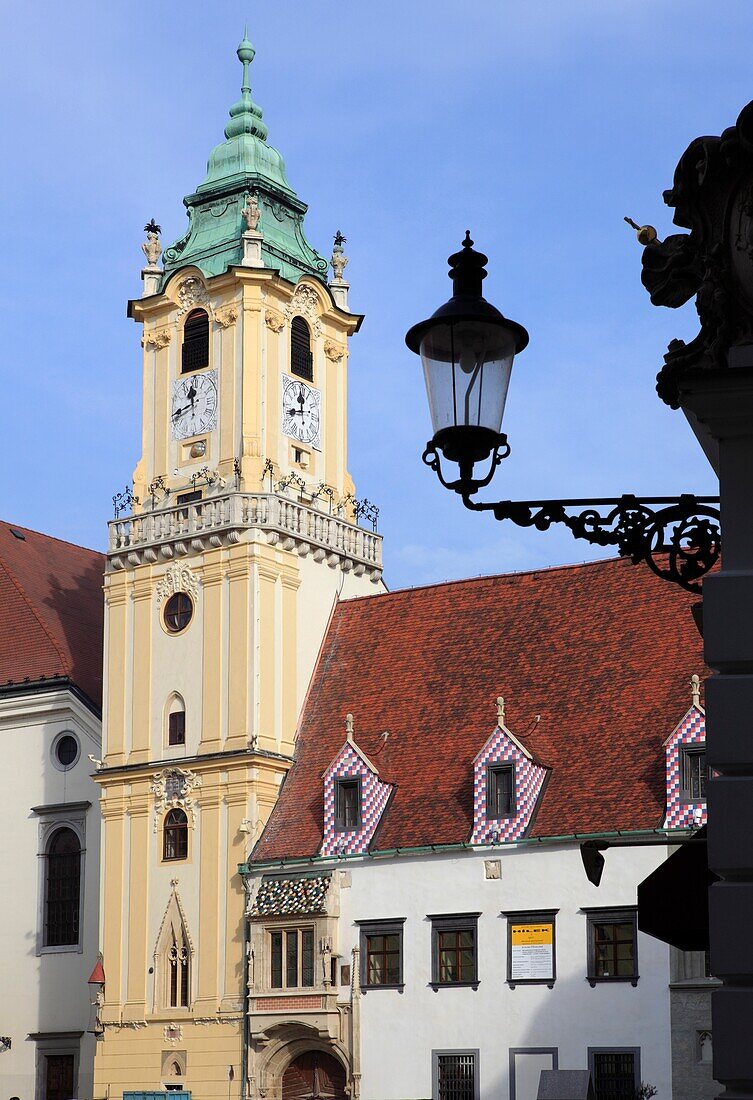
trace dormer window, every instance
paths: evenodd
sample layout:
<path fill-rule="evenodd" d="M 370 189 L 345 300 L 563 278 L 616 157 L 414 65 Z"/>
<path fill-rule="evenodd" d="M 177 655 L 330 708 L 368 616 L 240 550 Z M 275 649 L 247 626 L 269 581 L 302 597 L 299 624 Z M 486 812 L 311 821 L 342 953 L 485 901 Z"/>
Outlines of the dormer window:
<path fill-rule="evenodd" d="M 207 312 L 202 309 L 197 309 L 190 312 L 184 324 L 181 366 L 181 372 L 186 373 L 204 369 L 209 365 L 209 318 Z"/>
<path fill-rule="evenodd" d="M 301 316 L 295 316 L 291 324 L 291 353 L 290 368 L 292 374 L 313 382 L 313 356 L 311 350 L 311 336 L 309 326 Z"/>
<path fill-rule="evenodd" d="M 487 786 L 486 815 L 487 819 L 497 819 L 511 817 L 515 815 L 515 770 L 513 764 L 494 764 L 487 767 Z"/>
<path fill-rule="evenodd" d="M 681 750 L 681 797 L 684 802 L 698 802 L 706 800 L 706 788 L 707 772 L 705 746 L 694 747 L 686 747 Z"/>
<path fill-rule="evenodd" d="M 335 781 L 335 828 L 341 830 L 358 829 L 361 825 L 361 786 L 359 778 L 342 778 Z"/>

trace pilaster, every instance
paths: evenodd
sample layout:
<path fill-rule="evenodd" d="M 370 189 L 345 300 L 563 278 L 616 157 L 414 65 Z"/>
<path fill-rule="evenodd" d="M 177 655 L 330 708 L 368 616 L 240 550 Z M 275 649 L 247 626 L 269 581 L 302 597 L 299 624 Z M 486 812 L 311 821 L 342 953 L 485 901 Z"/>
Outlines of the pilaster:
<path fill-rule="evenodd" d="M 130 763 L 142 763 L 150 758 L 152 734 L 150 705 L 151 701 L 151 656 L 154 589 L 149 566 L 141 566 L 135 576 L 132 590 L 133 598 L 132 666 L 131 749 L 128 759 Z"/>
<path fill-rule="evenodd" d="M 143 1020 L 146 1012 L 147 949 L 147 930 L 149 897 L 148 882 L 148 860 L 150 848 L 149 815 L 150 803 L 147 781 L 142 780 L 135 784 L 128 802 L 128 819 L 130 831 L 130 854 L 128 902 L 128 961 L 126 999 L 123 1008 L 123 1020 Z"/>
<path fill-rule="evenodd" d="M 200 837 L 200 862 L 199 929 L 197 958 L 198 970 L 197 992 L 193 1008 L 195 1016 L 213 1016 L 218 1010 L 219 999 L 218 980 L 218 947 L 221 931 L 219 925 L 219 892 L 221 878 L 223 891 L 227 889 L 224 877 L 224 868 L 219 860 L 222 798 L 219 773 L 215 772 L 202 772 Z"/>
<path fill-rule="evenodd" d="M 199 748 L 200 753 L 218 752 L 221 748 L 222 724 L 222 695 L 223 689 L 222 670 L 226 648 L 223 634 L 222 591 L 224 568 L 220 550 L 205 553 L 202 574 L 203 638 L 202 671 L 203 702 L 201 738 Z"/>

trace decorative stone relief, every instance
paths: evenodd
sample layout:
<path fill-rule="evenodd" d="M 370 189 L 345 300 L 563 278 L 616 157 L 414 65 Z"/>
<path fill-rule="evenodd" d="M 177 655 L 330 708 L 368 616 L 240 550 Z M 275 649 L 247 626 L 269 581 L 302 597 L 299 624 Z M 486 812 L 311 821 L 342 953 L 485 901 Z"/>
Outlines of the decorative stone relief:
<path fill-rule="evenodd" d="M 294 315 L 301 315 L 309 321 L 316 336 L 321 337 L 323 331 L 319 316 L 319 298 L 315 290 L 306 284 L 299 284 L 296 289 L 292 298 L 285 311 L 286 320 L 290 321 Z"/>
<path fill-rule="evenodd" d="M 152 217 L 148 224 L 143 228 L 147 235 L 147 240 L 142 243 L 141 248 L 147 260 L 148 269 L 159 271 L 158 262 L 163 250 L 159 238 L 161 232 L 161 228 Z"/>
<path fill-rule="evenodd" d="M 261 215 L 261 211 L 256 196 L 247 192 L 245 205 L 241 212 L 246 223 L 247 231 L 256 232 Z"/>
<path fill-rule="evenodd" d="M 195 827 L 195 814 L 197 803 L 192 793 L 201 786 L 201 778 L 189 769 L 169 768 L 154 774 L 149 791 L 155 795 L 155 803 L 154 832 L 158 831 L 161 818 L 170 809 L 179 807 L 185 810 L 191 827 Z"/>
<path fill-rule="evenodd" d="M 188 565 L 174 562 L 167 569 L 163 577 L 156 587 L 155 594 L 158 604 L 176 592 L 184 592 L 190 595 L 195 601 L 198 597 L 199 589 L 199 581 Z"/>
<path fill-rule="evenodd" d="M 326 357 L 334 362 L 338 362 L 343 359 L 345 352 L 345 348 L 341 345 L 330 339 L 326 339 L 324 345 L 324 352 Z"/>
<path fill-rule="evenodd" d="M 183 1036 L 182 1026 L 175 1023 L 170 1023 L 163 1028 L 164 1041 L 174 1044 L 181 1041 Z"/>
<path fill-rule="evenodd" d="M 183 281 L 178 291 L 178 299 L 180 304 L 179 317 L 197 305 L 211 311 L 208 293 L 202 281 L 197 276 L 190 276 Z"/>
<path fill-rule="evenodd" d="M 285 325 L 285 319 L 281 314 L 274 310 L 266 308 L 264 317 L 266 326 L 275 333 L 279 333 Z"/>
<path fill-rule="evenodd" d="M 499 880 L 501 877 L 501 860 L 485 860 L 484 863 L 485 878 L 488 880 Z"/>
<path fill-rule="evenodd" d="M 231 305 L 221 310 L 218 310 L 215 314 L 215 319 L 223 329 L 225 329 L 236 323 L 238 316 L 238 309 L 236 305 Z"/>
<path fill-rule="evenodd" d="M 166 347 L 170 344 L 172 335 L 169 329 L 161 329 L 156 331 L 145 332 L 141 339 L 141 346 L 147 350 L 153 349 L 160 350 Z"/>

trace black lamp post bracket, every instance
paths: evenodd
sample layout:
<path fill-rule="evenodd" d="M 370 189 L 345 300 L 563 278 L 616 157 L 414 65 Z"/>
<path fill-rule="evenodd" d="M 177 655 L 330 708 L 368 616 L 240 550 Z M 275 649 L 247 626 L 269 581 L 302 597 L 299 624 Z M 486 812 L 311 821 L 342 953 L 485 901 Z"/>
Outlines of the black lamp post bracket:
<path fill-rule="evenodd" d="M 617 498 L 560 500 L 475 502 L 467 491 L 461 494 L 465 507 L 473 511 L 491 511 L 497 520 L 508 519 L 519 526 L 548 530 L 553 523 L 563 523 L 574 536 L 595 545 L 616 547 L 621 556 L 629 557 L 633 564 L 644 562 L 660 578 L 674 582 L 690 592 L 698 593 L 702 591 L 699 581 L 718 561 L 721 549 L 719 498 L 689 495 L 640 499 L 630 493 Z"/>

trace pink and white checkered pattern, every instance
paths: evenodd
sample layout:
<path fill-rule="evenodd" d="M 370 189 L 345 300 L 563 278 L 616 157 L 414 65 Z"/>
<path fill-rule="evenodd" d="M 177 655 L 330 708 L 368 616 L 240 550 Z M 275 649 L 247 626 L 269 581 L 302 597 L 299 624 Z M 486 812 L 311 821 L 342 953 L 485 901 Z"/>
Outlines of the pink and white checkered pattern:
<path fill-rule="evenodd" d="M 470 844 L 502 843 L 520 839 L 526 832 L 546 774 L 546 769 L 534 763 L 522 752 L 504 729 L 498 726 L 474 762 L 473 795 L 473 826 Z M 515 817 L 501 819 L 486 819 L 486 789 L 487 769 L 489 765 L 509 762 L 514 764 L 515 782 Z"/>
<path fill-rule="evenodd" d="M 346 743 L 324 775 L 324 830 L 321 855 L 349 855 L 366 853 L 368 849 L 392 789 L 392 785 L 381 781 L 369 767 L 350 742 Z M 335 780 L 341 778 L 361 778 L 361 826 L 357 829 L 335 830 Z"/>
<path fill-rule="evenodd" d="M 704 744 L 706 739 L 705 730 L 705 714 L 697 707 L 693 705 L 666 743 L 666 775 L 667 809 L 664 828 L 687 828 L 705 825 L 707 820 L 707 809 L 705 801 L 689 803 L 681 802 L 681 752 L 682 746 Z"/>

